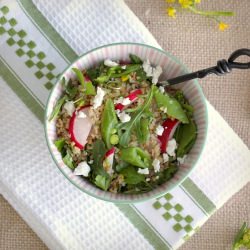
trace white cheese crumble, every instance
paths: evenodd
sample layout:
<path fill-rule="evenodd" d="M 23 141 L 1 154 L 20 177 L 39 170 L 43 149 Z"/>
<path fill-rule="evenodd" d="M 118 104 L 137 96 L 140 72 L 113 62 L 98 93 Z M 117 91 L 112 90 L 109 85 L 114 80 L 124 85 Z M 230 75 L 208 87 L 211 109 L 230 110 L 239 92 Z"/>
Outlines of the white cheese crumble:
<path fill-rule="evenodd" d="M 158 79 L 162 72 L 162 69 L 160 65 L 159 67 L 159 65 L 155 67 L 155 68 L 150 65 L 150 62 L 148 58 L 147 60 L 143 62 L 143 68 L 145 72 L 148 77 L 152 76 L 152 83 L 155 84 L 158 82 Z"/>
<path fill-rule="evenodd" d="M 93 160 L 89 160 L 88 164 L 89 162 L 89 164 L 93 164 L 94 161 Z"/>
<path fill-rule="evenodd" d="M 67 111 L 68 115 L 72 116 L 73 112 L 74 114 L 75 109 L 74 102 L 73 101 L 69 101 L 65 103 L 63 107 L 63 108 Z"/>
<path fill-rule="evenodd" d="M 150 180 L 150 178 L 146 178 L 146 181 L 149 182 Z"/>
<path fill-rule="evenodd" d="M 73 173 L 75 175 L 82 175 L 86 177 L 87 177 L 90 171 L 90 166 L 86 163 L 88 162 L 84 161 L 80 163 L 79 163 L 77 167 L 75 169 Z"/>
<path fill-rule="evenodd" d="M 163 134 L 164 130 L 163 126 L 159 125 L 156 127 L 155 133 L 159 136 L 161 136 Z"/>
<path fill-rule="evenodd" d="M 165 163 L 169 161 L 169 157 L 167 153 L 163 153 L 163 163 Z"/>
<path fill-rule="evenodd" d="M 102 104 L 105 93 L 105 92 L 102 88 L 98 87 L 97 88 L 97 93 L 95 97 L 94 98 L 93 103 L 93 107 L 94 109 L 98 108 Z"/>
<path fill-rule="evenodd" d="M 158 159 L 154 159 L 152 164 L 154 168 L 154 172 L 159 172 L 160 170 L 160 161 Z"/>
<path fill-rule="evenodd" d="M 165 93 L 165 89 L 162 85 L 161 87 L 160 85 L 159 90 L 161 93 Z"/>
<path fill-rule="evenodd" d="M 148 168 L 144 168 L 143 170 L 143 168 L 139 168 L 138 171 L 139 174 L 144 174 L 145 175 L 149 174 L 149 169 Z"/>
<path fill-rule="evenodd" d="M 116 100 L 114 100 L 114 104 L 122 103 L 124 98 L 123 97 L 120 97 Z"/>
<path fill-rule="evenodd" d="M 120 112 L 120 110 L 118 110 L 116 111 L 117 115 L 122 123 L 123 123 L 127 122 L 131 120 L 131 116 L 130 115 L 125 113 L 124 111 Z"/>
<path fill-rule="evenodd" d="M 114 67 L 119 65 L 119 64 L 109 59 L 107 59 L 104 61 L 104 65 L 110 67 Z"/>
<path fill-rule="evenodd" d="M 127 66 L 126 65 L 124 65 L 122 66 L 120 67 L 125 70 Z"/>
<path fill-rule="evenodd" d="M 183 164 L 184 163 L 187 156 L 187 155 L 182 156 L 184 157 L 177 157 L 177 161 L 181 164 Z"/>
<path fill-rule="evenodd" d="M 159 78 L 163 71 L 162 70 L 161 66 L 158 65 L 155 69 L 154 67 L 153 74 L 152 83 L 155 84 L 157 83 Z"/>
<path fill-rule="evenodd" d="M 174 138 L 168 141 L 168 142 L 166 151 L 169 156 L 175 156 L 175 151 L 177 147 L 177 144 L 175 139 Z"/>
<path fill-rule="evenodd" d="M 86 118 L 87 117 L 85 113 L 82 111 L 78 111 L 77 113 L 77 117 L 80 118 Z"/>

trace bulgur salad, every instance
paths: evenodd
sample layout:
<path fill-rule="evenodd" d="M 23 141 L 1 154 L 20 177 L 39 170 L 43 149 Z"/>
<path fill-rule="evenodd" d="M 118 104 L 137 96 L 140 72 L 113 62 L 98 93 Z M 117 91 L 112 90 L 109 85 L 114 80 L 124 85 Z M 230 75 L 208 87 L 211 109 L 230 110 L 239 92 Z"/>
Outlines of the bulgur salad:
<path fill-rule="evenodd" d="M 62 79 L 63 93 L 55 105 L 48 121 L 55 119 L 57 138 L 54 143 L 60 153 L 65 164 L 71 169 L 73 173 L 87 179 L 100 189 L 116 193 L 142 193 L 150 191 L 173 177 L 189 152 L 194 144 L 197 136 L 197 130 L 193 115 L 193 107 L 189 104 L 182 91 L 167 87 L 157 86 L 158 79 L 163 69 L 159 66 L 152 66 L 148 60 L 143 62 L 138 56 L 130 54 L 130 62 L 114 61 L 107 59 L 95 67 L 85 70 L 73 69 L 77 79 L 71 79 L 66 83 L 64 78 Z"/>

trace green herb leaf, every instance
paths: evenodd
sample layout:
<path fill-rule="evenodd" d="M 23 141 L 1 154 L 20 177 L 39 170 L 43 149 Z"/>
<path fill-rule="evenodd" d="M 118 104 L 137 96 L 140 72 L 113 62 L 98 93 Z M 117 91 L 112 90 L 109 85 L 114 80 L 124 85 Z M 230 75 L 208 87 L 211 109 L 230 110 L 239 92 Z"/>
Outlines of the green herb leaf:
<path fill-rule="evenodd" d="M 56 118 L 59 113 L 62 106 L 65 102 L 67 100 L 67 96 L 65 94 L 63 97 L 58 100 L 49 118 L 49 122 L 50 121 L 55 118 Z"/>
<path fill-rule="evenodd" d="M 141 65 L 139 64 L 130 64 L 132 65 L 127 65 L 125 70 L 123 72 L 119 73 L 114 73 L 109 76 L 112 78 L 118 78 L 125 75 L 129 75 L 131 73 L 136 71 L 141 68 Z"/>
<path fill-rule="evenodd" d="M 63 160 L 63 161 L 69 168 L 74 169 L 75 168 L 74 164 L 73 159 L 68 149 L 67 152 L 65 156 L 64 156 L 62 160 Z"/>
<path fill-rule="evenodd" d="M 75 95 L 76 96 L 78 89 L 76 86 L 72 86 L 72 83 L 71 78 L 67 84 L 67 86 L 65 86 L 65 90 L 68 95 L 69 95 L 70 99 L 74 99 Z"/>
<path fill-rule="evenodd" d="M 154 90 L 156 88 L 153 84 L 143 105 L 138 107 L 138 109 L 132 114 L 131 119 L 130 121 L 126 123 L 122 123 L 118 128 L 119 138 L 120 138 L 119 143 L 122 147 L 127 147 L 127 146 L 129 142 L 132 131 L 138 122 L 140 122 L 140 121 L 143 116 L 144 112 L 147 112 L 150 105 L 152 101 Z"/>
<path fill-rule="evenodd" d="M 197 128 L 193 120 L 189 120 L 191 121 L 187 124 L 180 124 L 177 129 L 174 136 L 178 144 L 177 153 L 177 157 L 182 157 L 189 152 L 195 142 L 197 135 Z"/>
<path fill-rule="evenodd" d="M 241 228 L 237 234 L 234 240 L 233 245 L 233 250 L 237 250 L 241 248 L 242 247 L 247 247 L 247 244 L 249 248 L 250 244 L 250 229 L 247 229 L 248 227 L 246 222 L 244 222 Z M 249 230 L 248 236 L 245 236 L 245 239 L 243 240 L 244 235 L 245 235 L 248 230 Z"/>
<path fill-rule="evenodd" d="M 95 95 L 96 93 L 95 87 L 93 86 L 92 82 L 85 82 L 85 81 L 84 77 L 82 73 L 79 69 L 75 68 L 72 68 L 72 69 L 76 75 L 80 83 L 83 87 L 84 89 L 84 93 L 87 95 Z"/>
<path fill-rule="evenodd" d="M 168 167 L 163 170 L 163 171 L 159 173 L 159 178 L 157 182 L 158 185 L 160 185 L 164 183 L 173 177 L 176 172 L 178 171 L 178 167 L 177 164 L 173 163 L 170 163 Z"/>
<path fill-rule="evenodd" d="M 186 114 L 190 117 L 192 117 L 194 110 L 193 106 L 190 105 L 186 99 L 183 93 L 183 91 L 179 90 L 177 90 L 174 96 L 177 100 L 182 106 L 185 111 L 186 109 Z"/>
<path fill-rule="evenodd" d="M 140 174 L 137 172 L 137 168 L 136 168 L 132 166 L 129 166 L 125 168 L 120 171 L 120 172 L 124 177 L 124 181 L 128 184 L 137 184 L 141 182 L 145 181 L 145 175 Z"/>
<path fill-rule="evenodd" d="M 102 137 L 108 149 L 110 149 L 112 146 L 110 142 L 110 138 L 112 134 L 113 131 L 118 123 L 113 102 L 111 99 L 108 99 L 105 104 L 104 110 L 102 114 L 101 123 L 101 131 Z"/>
<path fill-rule="evenodd" d="M 108 175 L 104 169 L 103 168 L 103 162 L 106 151 L 106 148 L 104 142 L 101 140 L 96 140 L 93 144 L 93 162 L 92 169 L 94 174 L 97 175 L 105 176 L 107 177 Z"/>
<path fill-rule="evenodd" d="M 130 164 L 124 161 L 122 161 L 120 160 L 118 164 L 115 165 L 115 168 L 117 172 L 119 172 L 123 169 L 129 166 Z"/>
<path fill-rule="evenodd" d="M 59 152 L 62 152 L 63 148 L 65 144 L 65 139 L 64 138 L 61 138 L 57 139 L 54 143 L 57 148 Z"/>
<path fill-rule="evenodd" d="M 104 176 L 98 175 L 97 175 L 95 179 L 95 185 L 106 191 L 107 191 L 110 185 L 110 180 L 111 182 L 110 178 Z"/>
<path fill-rule="evenodd" d="M 167 114 L 170 116 L 179 120 L 183 123 L 188 123 L 188 119 L 186 114 L 181 105 L 175 98 L 170 96 L 166 93 L 161 93 L 158 88 L 154 92 L 154 96 L 158 107 L 161 108 L 166 108 L 167 110 Z"/>
<path fill-rule="evenodd" d="M 121 154 L 120 157 L 123 161 L 130 163 L 131 165 L 143 168 L 149 168 L 153 167 L 151 165 L 152 161 L 150 156 L 148 152 L 141 149 L 142 148 L 136 147 L 130 147 L 122 149 L 120 151 Z"/>
<path fill-rule="evenodd" d="M 129 54 L 129 58 L 130 58 L 132 64 L 142 64 L 143 62 L 139 57 L 134 54 Z"/>

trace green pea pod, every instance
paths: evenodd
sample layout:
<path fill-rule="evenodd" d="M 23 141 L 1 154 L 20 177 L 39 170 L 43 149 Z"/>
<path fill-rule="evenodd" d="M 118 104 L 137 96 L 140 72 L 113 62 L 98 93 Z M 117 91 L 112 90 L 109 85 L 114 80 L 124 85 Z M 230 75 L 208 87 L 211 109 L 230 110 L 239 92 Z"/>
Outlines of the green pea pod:
<path fill-rule="evenodd" d="M 122 160 L 131 164 L 134 166 L 136 166 L 142 168 L 151 168 L 151 165 L 152 161 L 150 156 L 148 152 L 145 151 L 138 147 L 128 147 L 130 148 L 125 148 L 120 151 L 121 153 L 121 158 Z"/>
<path fill-rule="evenodd" d="M 110 138 L 113 133 L 114 129 L 116 126 L 118 122 L 115 111 L 114 105 L 111 99 L 108 99 L 105 104 L 104 110 L 102 115 L 101 126 L 101 131 L 102 137 L 108 149 L 110 149 L 112 146 L 110 142 Z"/>
<path fill-rule="evenodd" d="M 166 109 L 167 114 L 170 116 L 179 120 L 183 123 L 187 123 L 189 122 L 186 114 L 180 103 L 173 97 L 170 96 L 166 93 L 161 93 L 157 88 L 154 92 L 154 96 L 158 107 L 161 108 Z"/>

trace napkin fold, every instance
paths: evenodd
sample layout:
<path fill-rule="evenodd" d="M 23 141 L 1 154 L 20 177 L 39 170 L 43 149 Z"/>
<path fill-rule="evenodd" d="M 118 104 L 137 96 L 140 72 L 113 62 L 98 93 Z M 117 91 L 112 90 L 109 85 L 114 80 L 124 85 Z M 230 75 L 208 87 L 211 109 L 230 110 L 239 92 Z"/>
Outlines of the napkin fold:
<path fill-rule="evenodd" d="M 48 95 L 60 72 L 79 55 L 95 47 L 114 42 L 140 42 L 160 47 L 154 38 L 123 1 L 106 0 L 62 1 L 14 1 L 0 2 L 0 105 L 5 108 L 0 110 L 0 122 L 5 125 L 0 132 L 2 140 L 0 147 L 2 154 L 0 177 L 0 190 L 3 195 L 47 245 L 50 249 L 115 249 L 128 249 L 176 249 L 182 244 L 220 207 L 236 192 L 250 180 L 250 151 L 213 107 L 207 101 L 209 122 L 207 143 L 196 168 L 184 182 L 162 197 L 134 205 L 116 205 L 95 199 L 81 192 L 65 179 L 57 169 L 50 156 L 45 142 L 42 124 L 44 109 Z"/>

